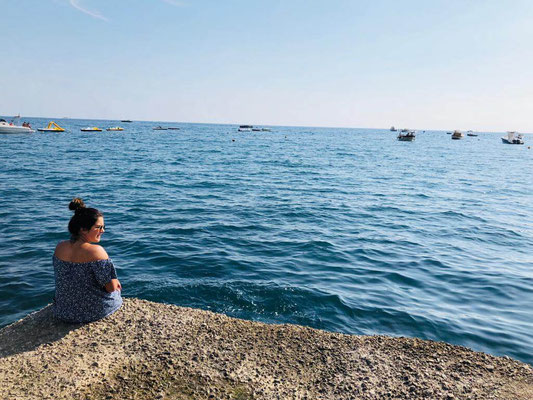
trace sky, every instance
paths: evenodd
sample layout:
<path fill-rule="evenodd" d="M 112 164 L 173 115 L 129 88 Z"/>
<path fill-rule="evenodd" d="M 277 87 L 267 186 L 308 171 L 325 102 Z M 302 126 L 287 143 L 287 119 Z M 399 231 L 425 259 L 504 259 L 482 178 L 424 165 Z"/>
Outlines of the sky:
<path fill-rule="evenodd" d="M 27 0 L 1 0 L 0 44 L 3 54 L 0 63 L 0 114 L 56 118 L 121 119 L 188 122 L 369 128 L 407 127 L 413 129 L 507 131 L 533 132 L 533 1 L 527 0 L 350 0 Z"/>

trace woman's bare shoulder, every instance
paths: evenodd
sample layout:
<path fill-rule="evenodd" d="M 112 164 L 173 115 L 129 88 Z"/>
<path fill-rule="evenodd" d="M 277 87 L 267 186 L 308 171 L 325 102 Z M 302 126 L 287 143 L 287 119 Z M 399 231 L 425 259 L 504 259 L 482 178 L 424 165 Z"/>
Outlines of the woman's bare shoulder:
<path fill-rule="evenodd" d="M 104 260 L 109 258 L 108 254 L 102 246 L 86 243 L 80 246 L 78 245 L 74 245 L 69 241 L 64 241 L 59 243 L 56 247 L 54 254 L 56 257 L 64 261 L 76 262 L 80 263 L 96 261 L 97 260 Z"/>
<path fill-rule="evenodd" d="M 86 256 L 91 259 L 87 261 L 92 261 L 99 260 L 108 259 L 109 257 L 107 253 L 103 247 L 99 245 L 90 244 L 85 248 L 87 251 Z"/>
<path fill-rule="evenodd" d="M 55 249 L 54 254 L 56 257 L 60 258 L 64 255 L 71 252 L 71 246 L 72 248 L 70 241 L 63 241 L 59 243 L 58 243 Z"/>

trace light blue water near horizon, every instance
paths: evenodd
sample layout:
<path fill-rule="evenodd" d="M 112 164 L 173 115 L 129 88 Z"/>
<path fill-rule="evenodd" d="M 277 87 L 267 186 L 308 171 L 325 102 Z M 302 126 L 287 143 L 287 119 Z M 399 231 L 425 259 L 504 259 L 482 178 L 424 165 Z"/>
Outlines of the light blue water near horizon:
<path fill-rule="evenodd" d="M 444 341 L 497 355 L 505 355 L 533 364 L 533 206 L 532 201 L 533 137 L 526 135 L 526 146 L 502 145 L 499 133 L 484 133 L 455 142 L 443 131 L 418 132 L 416 142 L 398 142 L 393 131 L 374 129 L 272 127 L 272 132 L 238 133 L 232 125 L 76 120 L 57 120 L 69 132 L 22 135 L 0 135 L 1 162 L 0 173 L 0 328 L 53 301 L 54 285 L 51 258 L 57 241 L 68 239 L 69 200 L 76 195 L 104 212 L 107 229 L 101 242 L 116 264 L 124 295 L 225 313 L 231 316 L 273 323 L 295 323 L 331 331 L 358 334 L 405 336 Z M 102 127 L 122 125 L 125 132 L 83 133 L 79 128 L 96 125 Z M 178 126 L 179 131 L 152 131 L 155 125 Z M 45 126 L 49 120 L 28 118 L 34 127 Z"/>

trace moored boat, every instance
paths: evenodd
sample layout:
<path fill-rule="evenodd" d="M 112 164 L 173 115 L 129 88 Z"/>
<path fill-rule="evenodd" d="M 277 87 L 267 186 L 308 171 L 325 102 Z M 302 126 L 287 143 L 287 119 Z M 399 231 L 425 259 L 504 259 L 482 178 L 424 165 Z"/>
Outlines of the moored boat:
<path fill-rule="evenodd" d="M 121 127 L 109 127 L 111 128 L 107 128 L 106 131 L 121 131 L 125 130 Z"/>
<path fill-rule="evenodd" d="M 399 141 L 414 141 L 416 137 L 416 131 L 412 130 L 404 129 L 402 129 L 398 135 L 397 138 Z"/>
<path fill-rule="evenodd" d="M 65 130 L 65 129 L 56 124 L 54 121 L 50 121 L 46 128 L 38 128 L 38 131 L 43 132 L 64 132 Z"/>
<path fill-rule="evenodd" d="M 0 134 L 9 134 L 26 133 L 30 133 L 34 132 L 29 123 L 25 122 L 21 125 L 15 125 L 14 122 L 17 119 L 21 117 L 17 116 L 9 123 L 4 119 L 0 119 Z"/>
<path fill-rule="evenodd" d="M 459 130 L 455 130 L 452 135 L 451 138 L 453 140 L 458 140 L 464 138 L 464 134 L 460 131 Z"/>
<path fill-rule="evenodd" d="M 523 135 L 518 133 L 514 131 L 511 131 L 507 132 L 507 137 L 502 137 L 501 139 L 504 144 L 524 144 Z"/>
<path fill-rule="evenodd" d="M 252 125 L 240 125 L 238 129 L 239 132 L 248 132 L 252 131 L 253 127 Z"/>
<path fill-rule="evenodd" d="M 83 132 L 100 132 L 103 130 L 97 127 L 87 127 L 85 128 L 79 129 Z"/>

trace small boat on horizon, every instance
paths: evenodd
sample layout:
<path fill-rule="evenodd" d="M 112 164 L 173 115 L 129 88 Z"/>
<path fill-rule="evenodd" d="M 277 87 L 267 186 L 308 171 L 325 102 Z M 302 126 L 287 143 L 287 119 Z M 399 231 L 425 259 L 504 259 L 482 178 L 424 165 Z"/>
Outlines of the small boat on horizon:
<path fill-rule="evenodd" d="M 479 134 L 472 132 L 474 131 L 469 130 L 468 132 L 467 130 L 467 136 L 473 137 L 477 137 L 478 135 Z"/>
<path fill-rule="evenodd" d="M 56 124 L 54 121 L 50 121 L 46 128 L 38 128 L 37 130 L 41 132 L 64 132 L 65 130 L 65 129 Z"/>
<path fill-rule="evenodd" d="M 238 129 L 239 132 L 248 132 L 252 131 L 253 127 L 252 125 L 240 125 Z"/>
<path fill-rule="evenodd" d="M 121 122 L 127 123 L 131 123 L 133 121 L 131 120 L 121 120 Z"/>
<path fill-rule="evenodd" d="M 168 130 L 168 129 L 167 127 L 157 126 L 158 127 L 154 127 L 153 130 Z"/>
<path fill-rule="evenodd" d="M 505 144 L 524 144 L 523 135 L 514 131 L 508 131 L 507 133 L 507 137 L 501 137 L 502 142 Z"/>
<path fill-rule="evenodd" d="M 393 126 L 391 126 L 390 131 L 395 132 L 398 130 Z"/>
<path fill-rule="evenodd" d="M 459 130 L 455 130 L 452 135 L 451 138 L 453 140 L 459 140 L 464 138 L 464 134 L 460 131 Z"/>
<path fill-rule="evenodd" d="M 404 129 L 402 129 L 398 135 L 397 138 L 399 141 L 414 141 L 416 137 L 416 131 L 412 130 Z"/>
<path fill-rule="evenodd" d="M 121 131 L 125 130 L 121 127 L 117 127 L 119 126 L 115 127 L 111 127 L 106 129 L 106 131 Z"/>
<path fill-rule="evenodd" d="M 9 124 L 5 119 L 0 119 L 0 134 L 9 134 L 26 133 L 30 133 L 34 132 L 29 123 L 25 122 L 21 125 L 15 125 L 15 121 L 20 118 L 20 115 L 14 117 Z"/>
<path fill-rule="evenodd" d="M 169 127 L 166 129 L 171 130 L 180 130 L 180 128 L 178 127 Z"/>
<path fill-rule="evenodd" d="M 85 128 L 84 128 L 79 129 L 83 132 L 100 132 L 103 130 L 97 127 L 87 127 Z"/>

